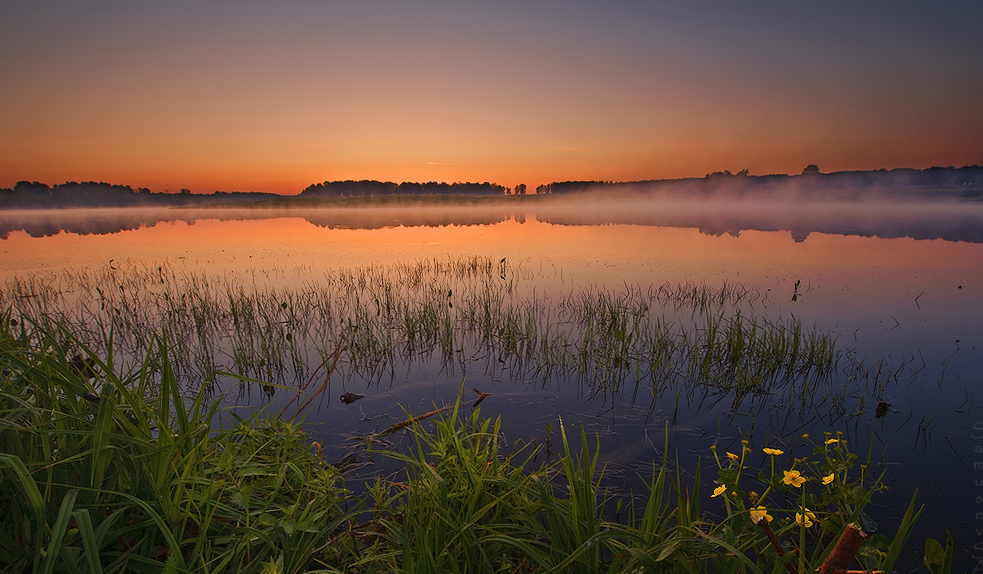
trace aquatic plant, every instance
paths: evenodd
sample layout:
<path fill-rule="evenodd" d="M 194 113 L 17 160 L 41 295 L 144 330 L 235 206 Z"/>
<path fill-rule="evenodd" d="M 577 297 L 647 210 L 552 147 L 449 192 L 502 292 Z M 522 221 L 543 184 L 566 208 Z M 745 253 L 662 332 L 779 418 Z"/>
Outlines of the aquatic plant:
<path fill-rule="evenodd" d="M 819 411 L 819 404 L 840 413 L 861 411 L 865 398 L 882 395 L 888 372 L 897 377 L 899 367 L 877 367 L 838 347 L 833 334 L 788 318 L 767 319 L 754 311 L 760 295 L 739 285 L 678 284 L 605 290 L 592 285 L 572 286 L 567 293 L 555 294 L 536 290 L 537 270 L 477 256 L 341 269 L 294 287 L 278 286 L 261 272 L 231 276 L 175 267 L 116 263 L 96 270 L 78 270 L 54 276 L 29 276 L 12 280 L 0 292 L 0 304 L 11 307 L 14 316 L 42 324 L 48 321 L 70 326 L 81 341 L 100 351 L 110 332 L 116 366 L 139 361 L 153 345 L 155 334 L 166 330 L 175 353 L 172 365 L 180 381 L 200 384 L 225 371 L 290 386 L 302 384 L 340 342 L 348 348 L 336 371 L 338 377 L 364 379 L 369 385 L 393 381 L 398 365 L 438 363 L 449 373 L 481 368 L 481 375 L 562 385 L 576 382 L 587 395 L 650 391 L 656 398 L 667 392 L 677 396 L 727 395 L 736 407 L 747 397 L 771 397 L 778 403 Z"/>
<path fill-rule="evenodd" d="M 285 420 L 264 418 L 259 414 L 222 421 L 218 405 L 201 392 L 185 397 L 171 368 L 169 339 L 160 335 L 142 362 L 129 372 L 117 372 L 110 357 L 100 357 L 65 329 L 25 325 L 7 315 L 0 317 L 0 475 L 0 568 L 5 571 L 172 572 L 261 572 L 265 561 L 275 562 L 285 571 L 303 571 L 337 553 L 326 541 L 349 517 L 339 505 L 346 495 L 339 474 L 320 459 L 299 427 Z"/>
<path fill-rule="evenodd" d="M 627 572 L 631 571 L 736 572 L 813 571 L 834 552 L 821 531 L 836 537 L 859 521 L 882 480 L 866 462 L 859 466 L 842 435 L 830 435 L 814 445 L 811 457 L 792 456 L 800 444 L 768 447 L 765 461 L 771 472 L 755 471 L 750 448 L 717 459 L 719 485 L 704 485 L 699 470 L 690 481 L 668 457 L 668 432 L 662 461 L 647 474 L 648 491 L 636 496 L 604 489 L 598 450 L 583 430 L 572 438 L 559 420 L 562 451 L 557 459 L 536 464 L 536 446 L 505 439 L 500 425 L 459 401 L 434 411 L 434 418 L 407 415 L 407 422 L 394 425 L 388 442 L 371 436 L 374 455 L 392 458 L 402 467 L 397 474 L 381 476 L 359 497 L 345 490 L 339 472 L 320 458 L 320 447 L 291 419 L 256 414 L 243 418 L 222 411 L 203 389 L 186 395 L 171 368 L 169 336 L 159 334 L 142 362 L 122 372 L 65 328 L 24 323 L 7 313 L 0 315 L 0 468 L 0 568 L 11 571 L 156 572 L 390 572 L 498 571 L 517 572 Z M 860 564 L 891 567 L 919 514 L 911 504 L 894 539 L 870 542 Z M 926 544 L 926 563 L 944 573 L 953 549 L 932 540 Z M 701 491 L 714 490 L 710 500 L 724 500 L 723 517 L 701 502 Z M 792 539 L 799 550 L 779 552 Z"/>

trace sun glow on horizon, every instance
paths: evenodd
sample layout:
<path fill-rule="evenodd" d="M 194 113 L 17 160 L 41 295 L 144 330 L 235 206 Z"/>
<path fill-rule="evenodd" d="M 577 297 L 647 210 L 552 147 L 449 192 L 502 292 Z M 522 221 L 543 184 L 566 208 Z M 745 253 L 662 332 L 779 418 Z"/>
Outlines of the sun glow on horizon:
<path fill-rule="evenodd" d="M 0 188 L 19 182 L 103 181 L 162 191 L 270 191 L 291 195 L 314 183 L 335 180 L 490 182 L 512 187 L 568 180 L 628 181 L 696 177 L 715 171 L 748 169 L 752 174 L 795 173 L 813 163 L 827 171 L 978 164 L 983 146 L 983 75 L 966 75 L 983 57 L 970 17 L 946 6 L 901 6 L 887 15 L 871 7 L 821 10 L 811 6 L 735 7 L 720 2 L 711 12 L 690 7 L 635 6 L 618 12 L 575 1 L 558 11 L 549 6 L 381 5 L 285 4 L 277 8 L 220 1 L 212 4 L 136 5 L 55 3 L 55 9 L 16 4 L 0 7 L 0 48 L 15 56 L 0 63 L 10 88 L 0 95 L 6 119 L 0 127 Z M 943 31 L 924 26 L 944 16 L 952 24 Z"/>

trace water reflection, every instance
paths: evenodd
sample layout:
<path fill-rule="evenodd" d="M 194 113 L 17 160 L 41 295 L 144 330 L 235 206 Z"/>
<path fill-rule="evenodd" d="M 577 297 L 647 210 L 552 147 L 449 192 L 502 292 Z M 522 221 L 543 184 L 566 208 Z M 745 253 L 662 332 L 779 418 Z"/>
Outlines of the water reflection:
<path fill-rule="evenodd" d="M 815 233 L 868 237 L 931 239 L 983 243 L 983 204 L 972 202 L 859 202 L 855 203 L 726 201 L 706 202 L 667 200 L 657 202 L 581 200 L 558 200 L 523 205 L 520 210 L 512 206 L 403 207 L 353 208 L 203 210 L 199 209 L 139 209 L 0 211 L 0 238 L 7 239 L 11 233 L 22 231 L 33 237 L 53 236 L 61 232 L 80 235 L 101 235 L 154 226 L 166 222 L 184 222 L 190 224 L 202 219 L 215 219 L 220 221 L 299 217 L 318 227 L 338 229 L 378 229 L 392 227 L 425 227 L 490 225 L 511 220 L 522 221 L 527 217 L 558 225 L 578 226 L 619 224 L 699 229 L 703 233 L 716 236 L 727 234 L 736 236 L 746 231 L 787 231 L 799 243 Z"/>
<path fill-rule="evenodd" d="M 715 389 L 676 393 L 635 378 L 636 372 L 612 354 L 611 371 L 632 376 L 616 390 L 587 385 L 573 377 L 549 376 L 473 345 L 454 345 L 452 362 L 439 352 L 434 358 L 385 363 L 385 371 L 357 374 L 348 362 L 312 408 L 305 427 L 325 438 L 326 452 L 343 454 L 347 435 L 377 432 L 404 417 L 404 408 L 418 414 L 455 398 L 463 382 L 493 395 L 481 405 L 484 413 L 503 417 L 504 427 L 519 436 L 544 438 L 544 429 L 562 419 L 602 437 L 602 449 L 612 469 L 628 476 L 661 459 L 665 427 L 671 426 L 671 444 L 692 462 L 707 455 L 711 442 L 725 449 L 751 433 L 760 441 L 843 429 L 859 453 L 870 445 L 887 460 L 907 462 L 905 478 L 897 471 L 899 500 L 879 499 L 903 507 L 913 486 L 936 512 L 922 523 L 948 515 L 958 521 L 969 502 L 970 471 L 961 462 L 968 446 L 967 431 L 981 415 L 975 399 L 983 355 L 983 246 L 979 205 L 758 205 L 721 203 L 713 210 L 695 203 L 663 204 L 660 210 L 628 212 L 602 203 L 513 213 L 503 209 L 429 210 L 190 211 L 118 210 L 0 214 L 6 240 L 0 243 L 0 273 L 4 280 L 33 276 L 37 285 L 71 296 L 81 294 L 80 273 L 102 274 L 110 284 L 100 290 L 117 298 L 120 306 L 181 300 L 186 287 L 207 278 L 220 294 L 255 293 L 277 314 L 300 308 L 295 297 L 340 283 L 339 270 L 478 256 L 492 262 L 492 282 L 501 277 L 497 263 L 506 258 L 505 278 L 513 278 L 517 313 L 527 300 L 557 302 L 586 289 L 621 294 L 668 284 L 740 285 L 755 294 L 741 303 L 743 316 L 829 332 L 845 355 L 841 378 L 810 402 L 776 392 L 743 394 Z M 314 314 L 345 309 L 336 302 L 290 316 L 271 315 L 269 325 L 285 327 L 308 320 L 317 323 L 309 332 L 323 336 L 304 350 L 301 330 L 255 338 L 285 352 L 288 376 L 293 347 L 303 358 L 306 377 L 336 348 L 329 321 Z M 215 386 L 235 403 L 283 408 L 297 395 L 288 388 L 275 390 L 218 379 Z M 469 310 L 467 284 L 430 281 L 420 287 L 437 291 L 432 307 L 455 317 Z M 366 312 L 370 321 L 386 312 L 379 280 L 354 286 L 352 309 Z M 134 267 L 146 274 L 151 287 L 136 288 L 122 273 Z M 93 287 L 87 291 L 90 316 L 102 311 L 103 295 Z M 689 341 L 698 342 L 706 316 L 687 324 Z M 939 489 L 924 489 L 932 469 L 946 469 Z M 689 318 L 650 305 L 675 328 Z M 891 402 L 894 413 L 876 418 L 877 401 Z M 863 365 L 876 383 L 863 385 L 864 375 L 850 365 Z M 339 399 L 347 392 L 366 396 L 350 404 Z M 5 294 L 24 304 L 35 302 L 5 288 Z M 162 287 L 177 276 L 170 292 Z M 495 328 L 492 338 L 509 334 Z"/>

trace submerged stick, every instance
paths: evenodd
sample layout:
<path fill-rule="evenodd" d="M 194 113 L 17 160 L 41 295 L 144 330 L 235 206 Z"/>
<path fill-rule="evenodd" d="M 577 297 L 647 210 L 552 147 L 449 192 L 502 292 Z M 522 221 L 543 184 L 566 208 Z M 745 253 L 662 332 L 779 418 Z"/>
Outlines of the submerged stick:
<path fill-rule="evenodd" d="M 382 431 L 369 436 L 368 439 L 370 441 L 376 438 L 384 436 L 408 426 L 414 423 L 440 413 L 449 409 L 450 405 L 445 406 L 417 416 L 395 423 L 386 429 Z"/>
<path fill-rule="evenodd" d="M 327 389 L 330 378 L 333 373 L 342 353 L 347 350 L 347 345 L 339 344 L 329 357 L 330 365 L 327 364 L 327 360 L 323 361 L 318 371 L 323 367 L 327 367 L 327 372 L 319 389 L 315 392 L 305 401 L 303 405 L 299 406 L 294 416 L 295 417 L 307 407 L 313 400 Z M 316 370 L 308 380 L 308 381 L 291 400 L 283 408 L 280 413 L 283 414 L 290 405 L 297 401 L 308 388 L 317 372 Z"/>
<path fill-rule="evenodd" d="M 433 416 L 449 409 L 453 405 L 447 405 L 423 414 L 392 424 L 384 430 L 366 437 L 366 441 L 370 442 L 376 439 L 402 429 L 415 423 Z M 474 402 L 471 407 L 476 407 L 479 403 L 493 394 L 483 392 L 474 387 L 472 390 L 480 395 Z"/>
<path fill-rule="evenodd" d="M 472 408 L 476 408 L 484 399 L 492 395 L 493 394 L 483 392 L 475 387 L 471 389 L 478 394 L 479 398 L 472 404 Z"/>

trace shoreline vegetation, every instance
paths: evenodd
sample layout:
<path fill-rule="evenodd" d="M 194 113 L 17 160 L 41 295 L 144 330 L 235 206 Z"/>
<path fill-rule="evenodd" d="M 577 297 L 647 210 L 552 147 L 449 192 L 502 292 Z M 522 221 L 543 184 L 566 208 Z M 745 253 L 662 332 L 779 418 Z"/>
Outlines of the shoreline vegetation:
<path fill-rule="evenodd" d="M 472 372 L 511 380 L 535 378 L 545 384 L 569 383 L 594 396 L 625 392 L 693 401 L 701 393 L 718 394 L 735 403 L 792 404 L 819 417 L 856 416 L 884 397 L 889 385 L 914 376 L 913 365 L 868 360 L 842 348 L 831 333 L 800 323 L 792 317 L 763 319 L 764 295 L 741 285 L 667 284 L 606 291 L 586 285 L 553 295 L 537 290 L 535 271 L 484 257 L 461 257 L 342 269 L 299 287 L 266 287 L 253 278 L 193 272 L 169 265 L 150 266 L 122 263 L 53 276 L 37 274 L 0 284 L 0 308 L 9 309 L 15 319 L 53 328 L 63 325 L 91 350 L 133 363 L 150 351 L 159 332 L 168 331 L 172 368 L 186 384 L 210 381 L 225 371 L 278 384 L 300 385 L 333 359 L 337 344 L 347 347 L 335 375 L 345 381 L 362 380 L 374 386 L 387 381 L 403 364 L 438 364 L 467 376 Z"/>
<path fill-rule="evenodd" d="M 410 417 L 400 432 L 360 447 L 399 464 L 398 473 L 374 479 L 361 494 L 347 490 L 343 473 L 320 458 L 320 446 L 302 431 L 303 413 L 288 418 L 261 411 L 244 418 L 225 411 L 201 389 L 191 393 L 181 385 L 173 367 L 176 351 L 166 330 L 155 334 L 142 359 L 124 370 L 116 367 L 110 340 L 102 353 L 82 343 L 71 329 L 57 324 L 42 326 L 14 318 L 9 310 L 0 315 L 0 545 L 0 568 L 18 572 L 614 572 L 841 572 L 854 568 L 890 572 L 902 551 L 922 542 L 907 539 L 921 511 L 914 494 L 892 536 L 857 534 L 884 509 L 869 504 L 884 487 L 884 470 L 870 455 L 863 459 L 836 429 L 759 449 L 744 441 L 735 452 L 711 449 L 706 458 L 712 478 L 682 473 L 665 443 L 662 461 L 645 475 L 646 492 L 620 493 L 607 490 L 595 440 L 559 422 L 559 453 L 550 453 L 550 446 L 504 440 L 501 425 L 459 399 L 431 418 Z M 930 572 L 948 572 L 953 544 L 924 541 L 924 563 Z"/>
<path fill-rule="evenodd" d="M 840 348 L 832 335 L 789 319 L 770 321 L 758 316 L 764 296 L 739 285 L 665 285 L 611 292 L 588 287 L 547 300 L 524 284 L 528 271 L 486 258 L 472 257 L 343 270 L 305 288 L 267 288 L 243 278 L 217 277 L 160 266 L 114 265 L 52 277 L 29 277 L 6 283 L 0 295 L 0 568 L 13 571 L 156 572 L 613 572 L 642 571 L 791 573 L 838 572 L 849 566 L 889 572 L 900 556 L 921 553 L 933 572 L 948 572 L 952 542 L 907 541 L 921 509 L 912 491 L 907 510 L 869 504 L 884 487 L 883 456 L 859 456 L 843 431 L 891 385 L 911 374 L 912 365 L 868 361 Z M 320 445 L 302 430 L 307 406 L 320 402 L 336 375 L 384 383 L 396 363 L 421 360 L 445 361 L 461 370 L 494 368 L 501 376 L 566 381 L 587 394 L 648 394 L 671 401 L 708 400 L 769 414 L 771 404 L 792 405 L 821 422 L 822 436 L 764 437 L 763 432 L 699 456 L 703 463 L 681 465 L 670 449 L 670 428 L 651 468 L 635 467 L 643 492 L 619 490 L 606 477 L 597 438 L 557 420 L 558 440 L 507 436 L 499 420 L 486 417 L 465 399 L 463 383 L 456 403 L 435 405 L 357 443 L 357 460 L 387 460 L 385 475 L 363 465 L 329 464 L 322 451 L 337 459 L 338 445 Z M 290 401 L 243 416 L 222 407 L 222 391 L 239 392 L 243 385 L 286 395 Z M 834 549 L 845 533 L 877 523 L 899 525 L 893 533 L 874 533 L 845 558 Z"/>
<path fill-rule="evenodd" d="M 934 200 L 983 200 L 983 166 L 933 167 L 922 170 L 909 168 L 823 173 L 815 166 L 807 166 L 800 175 L 779 174 L 754 176 L 741 169 L 736 175 L 726 171 L 707 174 L 702 178 L 624 182 L 598 181 L 560 181 L 541 185 L 528 193 L 524 183 L 511 188 L 494 183 L 383 182 L 370 180 L 327 181 L 309 186 L 297 195 L 282 195 L 265 192 L 217 191 L 210 193 L 193 193 L 185 188 L 177 193 L 151 191 L 147 188 L 97 182 L 67 182 L 53 186 L 35 181 L 19 181 L 11 188 L 0 188 L 0 210 L 101 207 L 285 207 L 387 205 L 391 206 L 460 204 L 479 205 L 540 201 L 545 197 L 591 194 L 615 198 L 624 195 L 678 199 L 737 198 L 817 200 L 863 200 L 871 198 Z"/>

